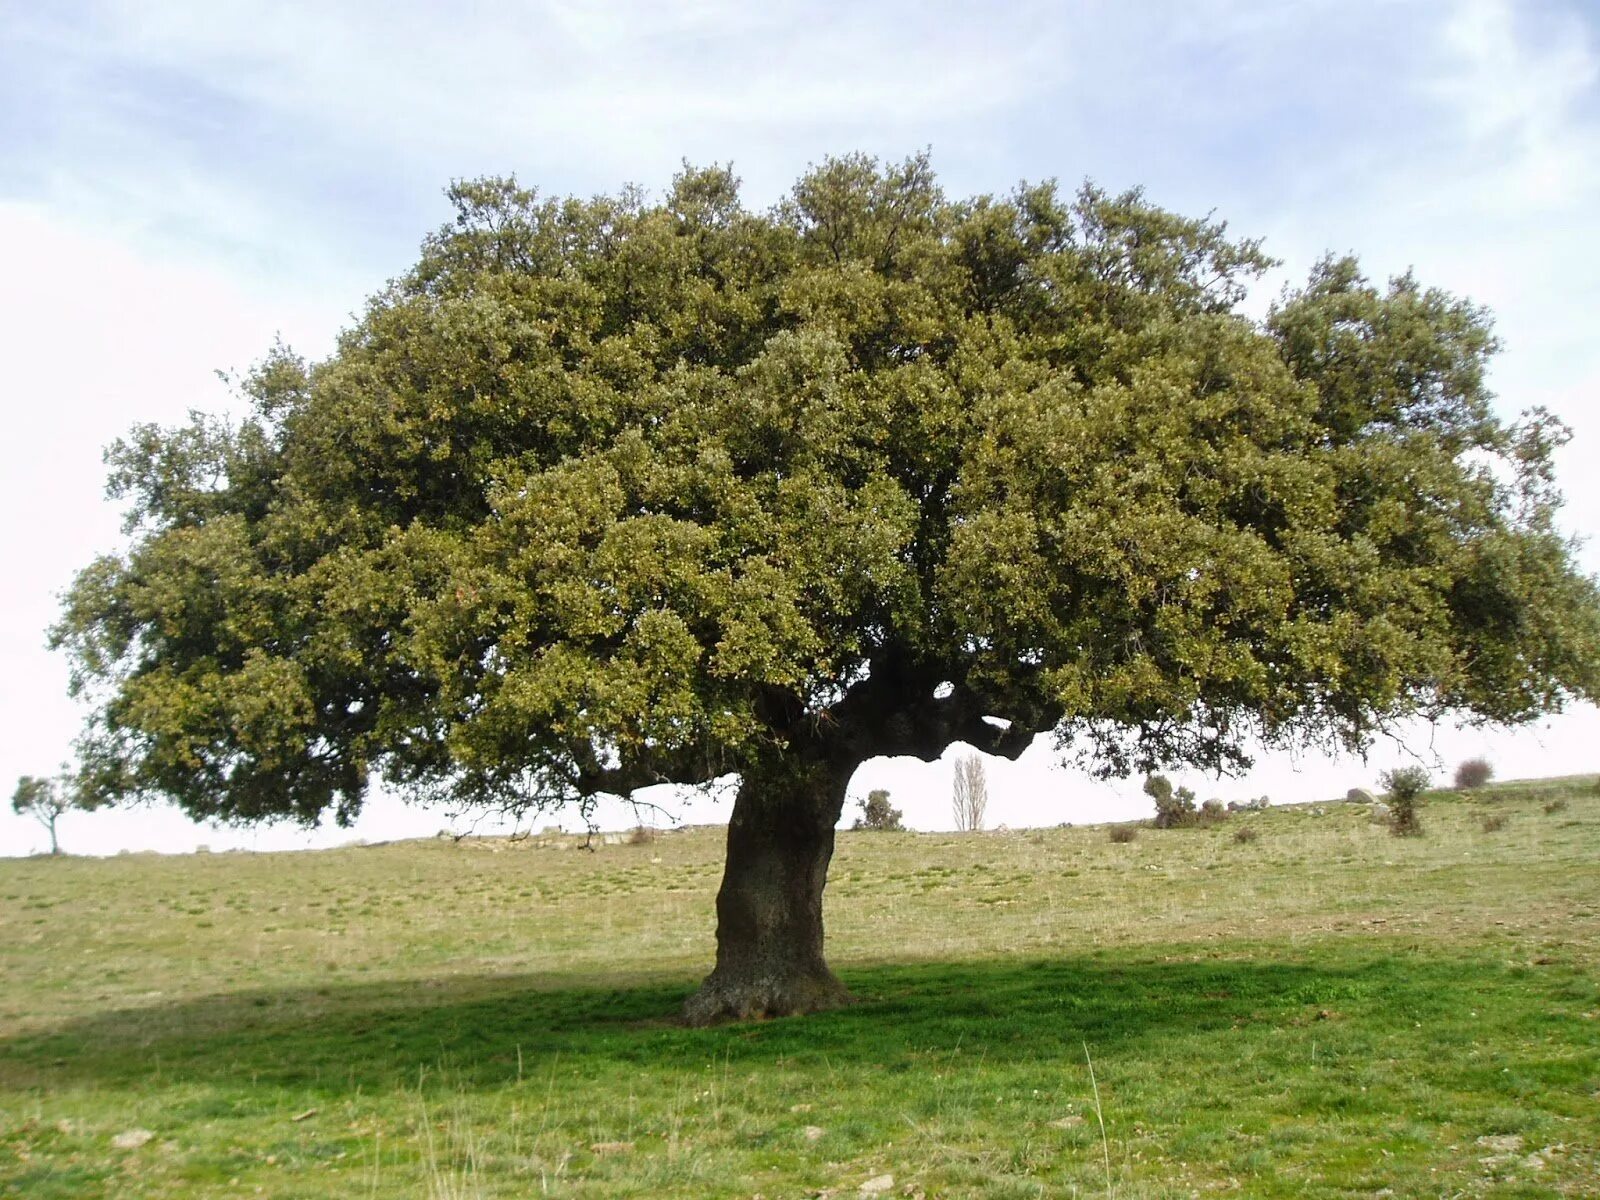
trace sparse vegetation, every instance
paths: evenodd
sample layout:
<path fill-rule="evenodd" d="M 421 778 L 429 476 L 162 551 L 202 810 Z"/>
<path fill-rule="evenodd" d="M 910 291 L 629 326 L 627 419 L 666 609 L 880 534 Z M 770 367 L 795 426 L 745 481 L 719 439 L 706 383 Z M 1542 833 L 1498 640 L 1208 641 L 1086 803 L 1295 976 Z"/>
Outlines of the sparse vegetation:
<path fill-rule="evenodd" d="M 1246 825 L 1233 830 L 1233 840 L 1237 843 L 1243 844 L 1255 842 L 1259 837 L 1259 830 L 1252 826 Z"/>
<path fill-rule="evenodd" d="M 1552 815 L 1566 811 L 1568 807 L 1568 800 L 1564 797 L 1560 797 L 1547 802 L 1544 806 L 1543 810 L 1546 815 Z"/>
<path fill-rule="evenodd" d="M 1114 824 L 1109 827 L 1108 831 L 1109 841 L 1118 844 L 1127 844 L 1136 840 L 1138 833 L 1138 826 L 1134 824 Z"/>
<path fill-rule="evenodd" d="M 1484 817 L 1481 826 L 1484 833 L 1496 833 L 1504 830 L 1508 823 L 1508 817 L 1503 813 L 1494 813 Z"/>
<path fill-rule="evenodd" d="M 1418 809 L 1422 795 L 1429 787 L 1431 779 L 1426 769 L 1419 766 L 1408 766 L 1387 771 L 1380 778 L 1386 791 L 1390 814 L 1390 829 L 1397 836 L 1419 836 L 1422 831 Z"/>
<path fill-rule="evenodd" d="M 1494 773 L 1493 765 L 1484 757 L 1475 757 L 1464 761 L 1458 765 L 1454 778 L 1454 784 L 1457 790 L 1469 790 L 1483 787 L 1492 780 Z"/>

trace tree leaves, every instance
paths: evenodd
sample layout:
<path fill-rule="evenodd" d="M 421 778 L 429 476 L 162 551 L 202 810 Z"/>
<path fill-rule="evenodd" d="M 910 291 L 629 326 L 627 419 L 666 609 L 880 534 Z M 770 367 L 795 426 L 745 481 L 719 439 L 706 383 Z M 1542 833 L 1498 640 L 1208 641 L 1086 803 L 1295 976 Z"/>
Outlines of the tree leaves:
<path fill-rule="evenodd" d="M 163 792 L 201 816 L 353 814 L 373 773 L 419 791 L 521 808 L 775 761 L 941 751 L 954 737 L 1006 754 L 1051 730 L 1104 770 L 1239 763 L 1250 738 L 1361 741 L 1388 720 L 1446 709 L 1516 721 L 1600 690 L 1600 607 L 1553 529 L 1550 457 L 1565 431 L 1537 412 L 1517 426 L 1496 418 L 1482 378 L 1495 343 L 1484 312 L 1405 277 L 1377 290 L 1350 260 L 1325 260 L 1259 324 L 1236 309 L 1268 258 L 1224 227 L 1087 187 L 1065 200 L 1051 184 L 953 202 L 940 191 L 925 156 L 886 166 L 856 155 L 815 167 L 772 212 L 747 211 L 729 170 L 685 168 L 658 204 L 636 191 L 586 201 L 547 199 L 509 179 L 454 184 L 455 220 L 425 241 L 417 266 L 378 294 L 327 361 L 308 365 L 278 346 L 241 386 L 256 408 L 249 421 L 138 429 L 110 451 L 113 490 L 130 502 L 128 553 L 96 561 L 78 579 L 53 636 L 99 708 L 84 753 L 94 795 Z"/>

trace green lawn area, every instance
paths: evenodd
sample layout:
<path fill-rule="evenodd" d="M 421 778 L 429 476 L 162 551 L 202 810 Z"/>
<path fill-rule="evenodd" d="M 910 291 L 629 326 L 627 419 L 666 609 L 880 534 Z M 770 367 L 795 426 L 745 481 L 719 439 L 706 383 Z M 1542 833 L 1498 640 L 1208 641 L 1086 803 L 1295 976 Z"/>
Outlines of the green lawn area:
<path fill-rule="evenodd" d="M 680 1028 L 672 1016 L 710 962 L 721 831 L 693 830 L 591 852 L 498 842 L 420 842 L 300 854 L 0 860 L 0 1195 L 211 1197 L 856 1197 L 863 1182 L 893 1176 L 887 1195 L 936 1197 L 1600 1196 L 1600 794 L 1584 779 L 1507 785 L 1428 800 L 1423 838 L 1394 839 L 1355 805 L 1297 806 L 1113 844 L 1103 827 L 954 835 L 842 833 L 828 895 L 831 960 L 862 1002 L 838 1013 L 704 1030 Z"/>

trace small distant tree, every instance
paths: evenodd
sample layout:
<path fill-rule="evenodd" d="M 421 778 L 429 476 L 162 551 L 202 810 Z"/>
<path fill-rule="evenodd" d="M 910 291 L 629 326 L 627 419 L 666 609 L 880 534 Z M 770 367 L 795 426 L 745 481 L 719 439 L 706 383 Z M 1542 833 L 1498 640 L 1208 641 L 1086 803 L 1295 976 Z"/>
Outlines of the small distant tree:
<path fill-rule="evenodd" d="M 1156 808 L 1155 827 L 1164 829 L 1180 827 L 1195 822 L 1195 796 L 1192 790 L 1186 787 L 1174 789 L 1170 780 L 1163 775 L 1155 774 L 1147 777 L 1143 786 L 1144 793 L 1154 800 Z"/>
<path fill-rule="evenodd" d="M 890 793 L 884 789 L 873 789 L 860 804 L 862 814 L 851 827 L 856 830 L 883 831 L 904 831 L 902 811 L 890 806 Z"/>
<path fill-rule="evenodd" d="M 74 806 L 73 798 L 64 778 L 43 778 L 24 775 L 19 778 L 12 800 L 12 808 L 17 814 L 29 816 L 38 821 L 49 832 L 51 856 L 61 854 L 57 833 L 57 823 L 61 816 Z"/>
<path fill-rule="evenodd" d="M 977 755 L 967 755 L 956 762 L 953 791 L 953 812 L 956 829 L 965 832 L 980 831 L 984 827 L 987 805 L 986 769 L 982 758 Z"/>
<path fill-rule="evenodd" d="M 1454 779 L 1455 787 L 1459 790 L 1469 790 L 1485 786 L 1494 776 L 1493 765 L 1484 757 L 1476 757 L 1463 761 L 1457 768 Z"/>
<path fill-rule="evenodd" d="M 1431 779 L 1427 770 L 1419 766 L 1395 768 L 1385 773 L 1379 778 L 1386 790 L 1391 812 L 1390 827 L 1395 836 L 1416 836 L 1422 833 L 1418 812 L 1421 794 L 1430 786 Z"/>

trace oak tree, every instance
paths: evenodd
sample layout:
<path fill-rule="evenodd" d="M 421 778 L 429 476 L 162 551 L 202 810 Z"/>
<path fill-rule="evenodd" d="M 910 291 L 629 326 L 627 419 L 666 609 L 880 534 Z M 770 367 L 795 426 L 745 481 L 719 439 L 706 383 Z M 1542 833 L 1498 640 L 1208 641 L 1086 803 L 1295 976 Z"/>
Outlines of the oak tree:
<path fill-rule="evenodd" d="M 690 1020 L 817 1010 L 848 998 L 823 958 L 822 893 L 847 786 L 858 765 L 879 754 L 936 758 L 952 743 L 1015 757 L 1043 733 L 1104 773 L 1239 767 L 1254 746 L 1312 741 L 1357 746 L 1402 717 L 1451 713 L 1515 723 L 1600 693 L 1596 591 L 1553 523 L 1552 452 L 1565 433 L 1549 416 L 1498 417 L 1483 377 L 1495 341 L 1481 309 L 1404 277 L 1377 287 L 1348 259 L 1325 260 L 1259 320 L 1240 305 L 1268 261 L 1256 243 L 1125 194 L 1026 185 L 1005 196 L 947 197 L 923 157 L 893 166 L 848 156 L 812 168 L 773 209 L 748 208 L 727 169 L 685 169 L 665 195 L 554 199 L 497 178 L 453 186 L 454 216 L 318 363 L 277 348 L 244 383 L 250 415 L 138 429 L 110 450 L 111 490 L 128 504 L 128 547 L 81 572 L 54 634 L 95 708 L 82 748 L 82 785 L 99 797 L 169 796 L 199 819 L 352 819 L 371 785 L 520 811 L 737 772 L 712 972 L 686 1007 Z"/>

